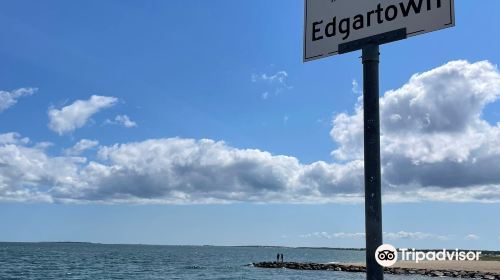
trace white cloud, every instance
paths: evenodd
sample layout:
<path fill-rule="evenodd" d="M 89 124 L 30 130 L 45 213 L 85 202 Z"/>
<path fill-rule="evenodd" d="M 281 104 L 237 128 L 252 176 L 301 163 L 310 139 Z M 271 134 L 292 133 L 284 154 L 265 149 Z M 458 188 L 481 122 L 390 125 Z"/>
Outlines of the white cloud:
<path fill-rule="evenodd" d="M 30 142 L 29 138 L 21 138 L 19 133 L 12 132 L 8 133 L 0 134 L 0 144 L 6 145 L 7 144 L 27 144 Z"/>
<path fill-rule="evenodd" d="M 108 108 L 116 104 L 118 99 L 114 97 L 92 95 L 89 100 L 78 100 L 71 104 L 60 109 L 51 108 L 48 112 L 49 120 L 49 128 L 60 135 L 71 132 L 78 128 L 82 127 L 86 124 L 90 117 L 103 109 Z"/>
<path fill-rule="evenodd" d="M 45 143 L 33 143 L 16 133 L 0 134 L 0 200 L 123 203 L 221 203 L 242 202 L 271 203 L 275 202 L 296 203 L 363 202 L 362 111 L 360 104 L 353 115 L 343 114 L 336 116 L 331 134 L 340 146 L 333 153 L 338 162 L 334 163 L 318 162 L 303 164 L 295 157 L 272 154 L 255 149 L 236 149 L 220 141 L 173 138 L 154 139 L 99 147 L 96 160 L 77 155 L 88 147 L 95 147 L 98 143 L 78 143 L 72 151 L 60 156 L 50 155 L 44 151 Z M 500 125 L 492 125 L 480 118 L 485 105 L 496 100 L 500 94 L 500 74 L 494 66 L 487 62 L 470 63 L 463 61 L 456 61 L 412 77 L 408 83 L 399 89 L 387 92 L 381 100 L 383 185 L 385 202 L 418 201 L 451 201 L 500 202 L 500 147 Z M 88 113 L 87 103 L 99 103 L 98 109 L 114 104 L 115 98 L 91 102 L 95 97 L 88 101 L 79 101 L 58 111 L 57 118 L 81 107 Z M 391 238 L 440 238 L 422 233 L 402 232 L 387 235 Z M 79 125 L 60 125 L 59 133 L 73 129 Z M 338 233 L 329 235 L 332 239 L 350 235 Z"/>
<path fill-rule="evenodd" d="M 409 239 L 413 240 L 432 239 L 445 240 L 449 238 L 446 236 L 439 235 L 428 233 L 418 232 L 414 232 L 400 231 L 398 232 L 383 232 L 384 238 L 393 240 L 398 239 Z M 300 235 L 299 237 L 304 238 L 312 238 L 335 239 L 362 239 L 365 237 L 365 233 L 357 232 L 359 233 L 351 233 L 339 232 L 335 233 L 321 232 L 314 232 Z"/>
<path fill-rule="evenodd" d="M 384 233 L 384 237 L 388 238 L 389 239 L 426 239 L 432 236 L 432 235 L 428 233 L 418 232 L 412 232 L 401 231 L 397 232 L 392 232 Z"/>
<path fill-rule="evenodd" d="M 16 134 L 10 134 L 7 138 L 14 135 L 14 141 L 0 143 L 0 200 L 15 201 L 41 201 L 52 202 L 53 198 L 51 194 L 51 189 L 59 185 L 77 185 L 77 177 L 78 165 L 85 163 L 86 159 L 75 157 L 49 157 L 44 150 L 47 145 L 35 145 L 31 147 L 28 146 L 28 141 Z M 6 134 L 1 134 L 0 138 L 4 138 Z"/>
<path fill-rule="evenodd" d="M 28 96 L 34 94 L 39 89 L 35 88 L 20 88 L 9 92 L 7 91 L 0 91 L 0 112 L 2 112 L 12 106 L 16 104 L 19 98 L 26 96 Z"/>
<path fill-rule="evenodd" d="M 304 238 L 321 238 L 325 239 L 344 238 L 356 238 L 356 239 L 360 238 L 364 238 L 365 234 L 363 233 L 348 233 L 340 232 L 336 233 L 320 232 L 312 232 L 314 233 L 309 233 L 300 235 L 299 237 Z"/>
<path fill-rule="evenodd" d="M 326 232 L 313 232 L 315 233 L 310 233 L 299 235 L 299 237 L 304 238 L 309 238 L 313 237 L 322 238 L 330 239 L 330 235 Z"/>
<path fill-rule="evenodd" d="M 334 233 L 333 236 L 335 238 L 351 238 L 360 239 L 365 237 L 365 233 L 348 233 L 340 232 L 338 233 Z"/>
<path fill-rule="evenodd" d="M 105 122 L 105 124 L 115 124 L 120 125 L 124 127 L 129 128 L 136 127 L 137 125 L 137 123 L 133 121 L 126 115 L 117 115 L 113 121 L 108 119 Z"/>
<path fill-rule="evenodd" d="M 286 80 L 288 76 L 288 74 L 287 72 L 282 70 L 283 71 L 278 71 L 278 72 L 272 75 L 265 74 L 257 75 L 256 74 L 252 75 L 252 81 L 255 82 L 260 80 L 262 81 L 266 81 L 271 83 L 275 82 L 281 84 L 287 83 L 286 82 Z"/>
<path fill-rule="evenodd" d="M 468 235 L 463 239 L 470 240 L 478 240 L 480 237 L 478 235 L 474 234 L 470 234 Z"/>
<path fill-rule="evenodd" d="M 0 200 L 25 200 L 42 199 L 52 201 L 82 201 L 149 203 L 216 203 L 239 202 L 304 202 L 321 202 L 350 200 L 360 196 L 357 188 L 347 187 L 353 182 L 349 176 L 343 176 L 350 169 L 340 165 L 329 165 L 323 162 L 318 162 L 308 165 L 300 164 L 296 157 L 276 156 L 257 150 L 232 148 L 224 143 L 210 140 L 199 140 L 172 138 L 168 139 L 153 139 L 140 142 L 99 147 L 97 161 L 90 161 L 84 157 L 66 156 L 52 157 L 39 148 L 20 142 L 16 144 L 0 144 Z"/>
<path fill-rule="evenodd" d="M 83 139 L 78 142 L 72 147 L 64 150 L 65 155 L 69 155 L 70 156 L 75 155 L 79 155 L 84 152 L 84 151 L 98 146 L 99 142 L 95 140 Z"/>
<path fill-rule="evenodd" d="M 449 236 L 439 235 L 429 233 L 419 232 L 414 232 L 401 231 L 397 232 L 383 232 L 384 238 L 395 240 L 396 239 L 408 239 L 415 240 L 432 239 L 445 240 L 449 239 Z"/>
<path fill-rule="evenodd" d="M 277 95 L 282 92 L 288 90 L 292 89 L 294 87 L 287 85 L 288 74 L 285 70 L 276 72 L 275 74 L 252 74 L 251 81 L 255 83 L 265 83 L 271 88 L 275 95 Z M 261 96 L 264 99 L 268 99 L 269 95 L 269 91 L 264 92 Z"/>
<path fill-rule="evenodd" d="M 352 82 L 352 89 L 351 89 L 353 93 L 359 95 L 363 93 L 363 92 L 359 87 L 359 85 L 356 79 L 353 79 Z"/>
<path fill-rule="evenodd" d="M 483 200 L 500 201 L 500 173 L 497 168 L 500 164 L 500 125 L 491 125 L 480 117 L 485 106 L 500 98 L 500 74 L 495 66 L 485 61 L 474 63 L 463 61 L 453 61 L 430 71 L 414 75 L 407 84 L 396 90 L 389 91 L 380 99 L 381 121 L 381 154 L 385 200 L 421 201 L 425 200 L 472 201 Z M 340 146 L 331 153 L 336 159 L 345 161 L 360 160 L 363 156 L 363 111 L 361 102 L 359 102 L 353 115 L 343 113 L 336 116 L 333 121 L 332 137 Z"/>

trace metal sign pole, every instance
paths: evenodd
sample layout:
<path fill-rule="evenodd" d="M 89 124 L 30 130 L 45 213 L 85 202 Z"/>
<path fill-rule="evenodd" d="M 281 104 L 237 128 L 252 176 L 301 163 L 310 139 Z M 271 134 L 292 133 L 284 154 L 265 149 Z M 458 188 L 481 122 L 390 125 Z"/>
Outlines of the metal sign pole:
<path fill-rule="evenodd" d="M 383 280 L 383 268 L 376 262 L 375 255 L 376 249 L 383 244 L 382 239 L 382 216 L 381 193 L 381 174 L 380 151 L 380 132 L 379 109 L 379 44 L 368 44 L 362 48 L 363 78 L 364 130 L 364 159 L 365 181 L 365 220 L 366 242 L 366 258 L 367 280 Z"/>
<path fill-rule="evenodd" d="M 366 264 L 368 280 L 383 280 L 383 268 L 376 262 L 375 253 L 378 247 L 383 244 L 382 231 L 381 178 L 380 145 L 379 94 L 379 45 L 405 39 L 409 37 L 455 26 L 454 0 L 422 1 L 420 6 L 415 5 L 414 0 L 385 0 L 378 4 L 373 1 L 354 1 L 304 0 L 304 49 L 303 58 L 305 62 L 333 55 L 342 54 L 362 49 L 363 78 L 364 122 L 364 161 L 365 183 L 365 220 L 366 242 Z M 376 12 L 378 17 L 376 23 L 369 20 Z"/>

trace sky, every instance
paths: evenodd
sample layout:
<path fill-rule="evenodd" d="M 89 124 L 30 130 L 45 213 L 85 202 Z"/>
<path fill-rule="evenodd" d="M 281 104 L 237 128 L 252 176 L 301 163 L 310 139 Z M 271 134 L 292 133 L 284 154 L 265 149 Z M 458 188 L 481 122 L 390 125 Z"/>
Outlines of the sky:
<path fill-rule="evenodd" d="M 72 1 L 20 1 L 0 2 L 0 165 L 0 241 L 86 241 L 90 242 L 189 245 L 256 245 L 364 247 L 362 69 L 359 51 L 303 64 L 303 1 Z M 500 103 L 499 40 L 497 34 L 499 2 L 494 0 L 474 1 L 456 0 L 456 27 L 381 46 L 380 82 L 381 140 L 384 242 L 403 247 L 430 248 L 464 248 L 500 250 Z"/>

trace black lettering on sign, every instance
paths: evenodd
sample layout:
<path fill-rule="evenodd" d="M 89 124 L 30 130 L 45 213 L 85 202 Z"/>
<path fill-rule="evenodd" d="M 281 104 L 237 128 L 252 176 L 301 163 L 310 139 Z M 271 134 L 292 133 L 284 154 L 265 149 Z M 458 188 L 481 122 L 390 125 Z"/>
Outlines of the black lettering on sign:
<path fill-rule="evenodd" d="M 313 25 L 313 31 L 312 40 L 315 41 L 322 39 L 323 39 L 323 36 L 316 37 L 316 33 L 321 31 L 321 29 L 320 28 L 316 28 L 316 26 L 323 23 L 323 20 L 322 20 L 318 22 L 314 22 Z"/>
<path fill-rule="evenodd" d="M 396 6 L 392 5 L 391 5 L 387 7 L 385 11 L 385 18 L 387 21 L 391 21 L 395 19 L 396 18 L 398 14 L 398 10 Z M 391 14 L 392 12 L 392 16 Z"/>
<path fill-rule="evenodd" d="M 358 30 L 363 28 L 364 26 L 364 20 L 363 15 L 359 14 L 354 17 L 353 28 L 353 29 Z"/>
<path fill-rule="evenodd" d="M 401 10 L 404 17 L 406 17 L 409 15 L 410 11 L 412 8 L 415 14 L 419 14 L 421 10 L 422 4 L 422 0 L 419 0 L 418 7 L 416 3 L 415 5 L 415 0 L 411 0 L 407 3 L 406 8 L 403 2 L 400 3 Z M 429 2 L 428 3 L 429 5 Z M 430 5 L 429 6 L 430 8 Z"/>
<path fill-rule="evenodd" d="M 316 41 L 337 36 L 338 33 L 342 36 L 342 40 L 346 40 L 351 36 L 352 30 L 360 30 L 371 27 L 375 25 L 396 20 L 399 17 L 406 17 L 419 14 L 424 11 L 430 11 L 435 8 L 442 8 L 442 0 L 403 0 L 401 2 L 385 7 L 380 3 L 377 4 L 375 9 L 368 11 L 365 13 L 357 14 L 352 17 L 340 18 L 335 17 L 325 20 L 325 25 L 323 24 L 324 20 L 314 21 L 312 24 L 312 41 Z M 427 5 L 424 9 L 423 5 Z"/>
<path fill-rule="evenodd" d="M 334 17 L 331 22 L 326 25 L 325 30 L 325 35 L 328 37 L 332 37 L 336 35 L 337 26 L 336 25 L 336 17 Z"/>
<path fill-rule="evenodd" d="M 347 39 L 349 37 L 350 33 L 350 18 L 343 18 L 339 23 L 339 31 L 341 34 L 345 34 L 345 37 L 344 35 L 343 40 Z"/>

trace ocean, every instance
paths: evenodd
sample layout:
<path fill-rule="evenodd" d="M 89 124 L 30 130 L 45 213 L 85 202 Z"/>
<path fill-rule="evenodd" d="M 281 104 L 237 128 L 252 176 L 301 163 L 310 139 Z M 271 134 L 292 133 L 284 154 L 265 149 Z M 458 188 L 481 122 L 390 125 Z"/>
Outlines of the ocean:
<path fill-rule="evenodd" d="M 253 247 L 182 246 L 128 245 L 113 245 L 82 243 L 0 243 L 0 280 L 29 279 L 90 279 L 94 280 L 125 279 L 137 280 L 154 279 L 295 279 L 365 279 L 365 274 L 331 271 L 298 271 L 286 269 L 262 269 L 251 266 L 251 262 L 274 261 L 277 253 L 283 253 L 285 261 L 312 262 L 324 263 L 329 262 L 362 262 L 364 258 L 364 251 L 348 250 L 292 248 Z M 401 276 L 387 275 L 385 279 L 431 279 L 424 276 Z"/>

